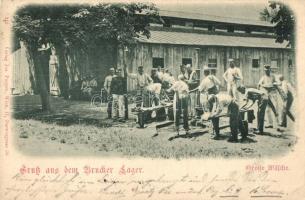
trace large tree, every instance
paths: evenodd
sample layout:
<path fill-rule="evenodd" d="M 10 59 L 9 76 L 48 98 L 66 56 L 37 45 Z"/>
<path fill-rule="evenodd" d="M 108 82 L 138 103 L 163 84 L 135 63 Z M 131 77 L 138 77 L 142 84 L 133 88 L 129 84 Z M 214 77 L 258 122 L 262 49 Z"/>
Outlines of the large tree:
<path fill-rule="evenodd" d="M 13 27 L 14 35 L 21 41 L 23 41 L 28 51 L 33 64 L 36 77 L 37 84 L 41 98 L 42 108 L 45 112 L 51 110 L 49 94 L 47 90 L 47 84 L 48 82 L 43 74 L 44 65 L 47 65 L 48 56 L 47 51 L 41 50 L 48 45 L 53 46 L 58 52 L 61 67 L 65 69 L 65 56 L 69 53 L 71 49 L 76 49 L 79 55 L 88 55 L 97 48 L 102 46 L 106 47 L 110 45 L 116 49 L 120 46 L 129 45 L 136 42 L 135 38 L 141 35 L 150 36 L 149 28 L 149 23 L 160 19 L 157 8 L 153 4 L 133 3 L 125 4 L 120 3 L 116 4 L 78 5 L 68 6 L 70 5 L 34 5 L 26 6 L 18 10 L 14 18 L 14 23 Z"/>
<path fill-rule="evenodd" d="M 293 13 L 291 9 L 286 5 L 280 2 L 274 2 L 274 1 L 269 3 L 269 8 L 264 8 L 264 9 L 260 14 L 261 21 L 262 20 L 268 21 L 270 22 L 274 24 L 275 24 L 274 29 L 276 37 L 276 42 L 283 43 L 281 42 L 288 41 L 288 45 L 290 45 L 293 49 L 295 46 L 295 18 Z"/>

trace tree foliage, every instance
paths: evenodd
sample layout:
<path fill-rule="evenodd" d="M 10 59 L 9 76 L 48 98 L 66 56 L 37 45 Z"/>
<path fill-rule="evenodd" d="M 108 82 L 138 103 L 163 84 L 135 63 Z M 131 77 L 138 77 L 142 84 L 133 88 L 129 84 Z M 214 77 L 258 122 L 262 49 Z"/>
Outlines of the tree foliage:
<path fill-rule="evenodd" d="M 150 33 L 148 27 L 150 22 L 159 20 L 158 10 L 153 4 L 134 3 L 128 4 L 109 4 L 87 5 L 75 5 L 71 6 L 67 5 L 36 5 L 23 7 L 16 13 L 13 27 L 17 38 L 32 45 L 38 44 L 38 41 L 49 42 L 53 44 L 60 43 L 68 47 L 89 48 L 98 43 L 107 41 L 116 42 L 119 44 L 126 45 L 135 42 L 135 38 L 141 35 L 149 37 Z"/>
<path fill-rule="evenodd" d="M 269 10 L 268 8 L 264 8 L 264 9 L 260 14 L 261 21 L 262 20 L 268 21 L 270 22 L 274 24 L 275 24 L 274 29 L 276 37 L 276 42 L 283 43 L 284 41 L 288 41 L 288 45 L 290 45 L 293 49 L 295 45 L 295 18 L 293 13 L 291 9 L 286 5 L 282 3 L 278 2 L 270 2 L 269 6 Z"/>
<path fill-rule="evenodd" d="M 14 16 L 13 27 L 14 37 L 23 42 L 28 50 L 31 59 L 34 66 L 35 73 L 37 77 L 37 84 L 40 88 L 39 90 L 41 97 L 43 108 L 49 109 L 48 102 L 45 91 L 47 87 L 47 81 L 43 79 L 43 66 L 46 62 L 42 60 L 48 57 L 38 52 L 39 48 L 48 44 L 55 47 L 58 52 L 61 69 L 67 68 L 66 60 L 72 60 L 66 57 L 74 58 L 78 56 L 80 60 L 87 56 L 87 59 L 98 48 L 104 47 L 105 48 L 110 47 L 115 50 L 120 46 L 130 45 L 136 43 L 136 38 L 142 35 L 150 38 L 149 23 L 161 20 L 158 13 L 158 9 L 152 4 L 138 3 L 130 3 L 126 4 L 122 3 L 111 4 L 107 3 L 99 3 L 101 4 L 89 5 L 84 4 L 80 5 L 28 5 L 18 10 Z M 76 62 L 72 62 L 75 66 L 76 66 Z"/>

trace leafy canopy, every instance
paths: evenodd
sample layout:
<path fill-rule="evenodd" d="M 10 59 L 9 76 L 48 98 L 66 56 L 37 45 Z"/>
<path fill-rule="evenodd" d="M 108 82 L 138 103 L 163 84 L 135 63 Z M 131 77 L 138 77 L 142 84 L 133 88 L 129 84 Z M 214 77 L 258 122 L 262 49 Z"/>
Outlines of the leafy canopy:
<path fill-rule="evenodd" d="M 271 2 L 270 1 L 269 6 L 270 9 L 266 8 L 260 13 L 260 16 L 261 20 L 269 21 L 274 24 L 275 24 L 274 29 L 276 37 L 276 42 L 282 43 L 284 41 L 288 41 L 288 45 L 292 45 L 290 46 L 294 48 L 295 44 L 295 18 L 293 13 L 291 9 L 286 5 L 282 3 L 278 2 Z"/>
<path fill-rule="evenodd" d="M 29 45 L 36 47 L 42 43 L 63 44 L 67 47 L 88 48 L 100 43 L 114 42 L 119 45 L 127 45 L 135 42 L 135 38 L 143 35 L 150 38 L 150 33 L 148 28 L 149 23 L 161 20 L 158 13 L 158 9 L 152 4 L 136 3 L 123 4 L 122 2 L 117 4 L 78 5 L 34 5 L 26 6 L 18 10 L 14 18 L 14 22 L 13 29 L 16 37 L 20 40 L 25 42 Z"/>

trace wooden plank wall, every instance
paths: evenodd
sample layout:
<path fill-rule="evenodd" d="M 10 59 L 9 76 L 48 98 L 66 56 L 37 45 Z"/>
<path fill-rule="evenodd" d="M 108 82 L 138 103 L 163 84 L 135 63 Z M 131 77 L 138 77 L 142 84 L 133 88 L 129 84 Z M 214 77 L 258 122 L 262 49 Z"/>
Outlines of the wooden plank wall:
<path fill-rule="evenodd" d="M 23 94 L 31 94 L 34 92 L 33 91 L 30 79 L 30 69 L 26 54 L 25 48 L 22 45 L 21 48 L 17 50 L 12 53 L 13 60 L 12 71 L 12 94 L 16 95 Z"/>
<path fill-rule="evenodd" d="M 166 68 L 170 69 L 175 77 L 177 77 L 179 73 L 179 67 L 182 63 L 182 58 L 192 58 L 193 67 L 196 68 L 202 69 L 204 65 L 208 65 L 208 59 L 217 59 L 217 71 L 216 75 L 222 82 L 223 90 L 225 86 L 222 76 L 229 65 L 227 60 L 230 58 L 240 59 L 240 68 L 243 74 L 244 80 L 244 84 L 248 87 L 256 87 L 257 84 L 260 78 L 264 73 L 263 66 L 265 64 L 271 64 L 271 60 L 276 59 L 279 67 L 273 72 L 276 74 L 282 74 L 295 85 L 295 76 L 291 75 L 295 70 L 288 68 L 288 60 L 292 59 L 294 64 L 293 54 L 290 50 L 284 49 L 270 49 L 256 48 L 234 47 L 216 47 L 206 46 L 197 47 L 181 45 L 146 44 L 139 44 L 124 57 L 130 73 L 131 72 L 136 73 L 137 66 L 143 65 L 146 73 L 150 74 L 152 67 L 152 57 L 159 57 L 164 58 L 164 64 Z M 259 68 L 252 68 L 252 59 L 259 59 Z M 123 67 L 122 62 L 123 64 L 122 50 L 120 50 L 118 61 L 118 65 Z M 128 86 L 129 90 L 135 89 L 135 82 L 130 80 L 129 79 Z"/>

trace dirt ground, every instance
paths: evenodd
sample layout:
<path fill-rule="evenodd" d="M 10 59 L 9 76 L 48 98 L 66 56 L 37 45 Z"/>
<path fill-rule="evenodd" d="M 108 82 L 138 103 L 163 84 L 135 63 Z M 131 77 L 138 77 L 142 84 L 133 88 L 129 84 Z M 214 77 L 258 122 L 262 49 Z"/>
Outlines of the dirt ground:
<path fill-rule="evenodd" d="M 259 157 L 281 156 L 293 150 L 293 147 L 297 140 L 293 130 L 293 123 L 290 122 L 288 128 L 283 132 L 279 132 L 275 129 L 265 129 L 265 134 L 261 135 L 257 135 L 253 134 L 253 129 L 257 124 L 250 124 L 248 140 L 246 143 L 231 143 L 227 142 L 230 132 L 229 128 L 221 130 L 221 140 L 215 140 L 211 139 L 211 129 L 192 126 L 190 134 L 186 136 L 183 130 L 179 136 L 173 130 L 173 125 L 161 129 L 157 132 L 155 127 L 159 122 L 149 123 L 146 128 L 141 129 L 137 127 L 135 116 L 130 113 L 130 118 L 126 123 L 114 122 L 110 119 L 106 119 L 106 108 L 93 106 L 87 101 L 68 101 L 61 98 L 52 98 L 52 103 L 54 110 L 52 114 L 41 113 L 39 110 L 39 96 L 20 96 L 14 98 L 13 114 L 14 128 L 14 140 L 17 149 L 25 154 L 35 156 L 102 156 L 131 157 L 172 158 L 181 159 L 186 158 L 223 157 L 227 158 L 240 157 L 248 158 Z M 225 119 L 221 124 L 228 123 Z"/>

